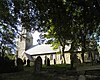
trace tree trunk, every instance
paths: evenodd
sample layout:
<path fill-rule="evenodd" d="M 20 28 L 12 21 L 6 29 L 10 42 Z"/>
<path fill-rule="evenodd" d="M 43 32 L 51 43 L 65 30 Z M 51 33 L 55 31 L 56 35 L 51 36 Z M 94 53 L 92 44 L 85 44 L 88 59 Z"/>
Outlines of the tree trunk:
<path fill-rule="evenodd" d="M 82 43 L 82 54 L 81 55 L 83 63 L 85 62 L 84 58 L 85 48 L 85 38 L 84 41 Z"/>
<path fill-rule="evenodd" d="M 70 52 L 70 56 L 71 64 L 70 68 L 73 69 L 74 67 L 74 61 L 73 57 L 74 47 L 74 42 L 72 42 Z"/>
<path fill-rule="evenodd" d="M 64 51 L 65 47 L 62 47 L 62 55 L 64 59 L 64 64 L 66 64 L 65 56 L 64 55 Z"/>
<path fill-rule="evenodd" d="M 83 63 L 85 62 L 84 59 L 84 54 L 86 47 L 86 43 L 85 45 L 86 39 L 85 40 L 86 37 L 84 33 L 83 32 L 82 39 L 82 54 L 81 55 Z"/>
<path fill-rule="evenodd" d="M 73 58 L 73 54 L 72 52 L 70 56 L 71 62 L 71 69 L 75 68 L 74 67 L 74 62 Z"/>
<path fill-rule="evenodd" d="M 84 59 L 84 51 L 82 49 L 82 54 L 81 55 L 83 63 L 85 62 Z"/>
<path fill-rule="evenodd" d="M 4 59 L 5 52 L 3 48 L 2 51 L 2 56 Z"/>
<path fill-rule="evenodd" d="M 93 56 L 91 51 L 90 51 L 91 63 L 93 66 Z"/>

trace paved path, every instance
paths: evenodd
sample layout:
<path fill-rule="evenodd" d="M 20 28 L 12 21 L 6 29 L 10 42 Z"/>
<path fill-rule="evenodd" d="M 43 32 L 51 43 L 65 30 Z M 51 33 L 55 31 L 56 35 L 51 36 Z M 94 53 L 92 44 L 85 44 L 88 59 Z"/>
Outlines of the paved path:
<path fill-rule="evenodd" d="M 100 69 L 100 65 L 95 65 L 91 66 L 89 65 L 90 66 L 85 66 L 79 67 L 78 66 L 77 71 L 89 70 L 93 70 Z"/>

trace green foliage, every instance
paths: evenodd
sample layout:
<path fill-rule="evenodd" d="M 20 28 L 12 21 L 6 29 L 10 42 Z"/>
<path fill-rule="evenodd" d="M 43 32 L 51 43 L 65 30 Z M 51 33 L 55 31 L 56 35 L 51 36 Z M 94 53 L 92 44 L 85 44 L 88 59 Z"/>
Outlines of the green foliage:
<path fill-rule="evenodd" d="M 40 12 L 40 14 L 44 14 L 46 16 L 41 15 L 42 18 L 42 16 L 44 17 L 43 21 L 49 21 L 47 22 L 48 24 L 48 28 L 49 26 L 48 34 L 50 34 L 46 37 L 50 38 L 54 38 L 53 44 L 55 43 L 54 47 L 58 42 L 59 45 L 59 42 L 62 47 L 63 47 L 62 52 L 64 52 L 64 47 L 67 43 L 66 40 L 71 40 L 72 44 L 72 46 L 70 50 L 73 54 L 73 52 L 75 49 L 75 47 L 80 46 L 82 47 L 82 52 L 83 54 L 86 48 L 86 41 L 88 41 L 89 40 L 85 37 L 88 35 L 89 35 L 89 38 L 95 31 L 96 33 L 98 28 L 100 30 L 98 27 L 100 23 L 100 14 L 98 14 L 100 11 L 100 6 L 98 1 L 96 0 L 97 1 L 91 0 L 81 0 L 83 1 L 76 0 L 72 0 L 60 1 L 62 0 L 50 1 L 52 0 L 42 2 L 42 0 L 40 5 L 38 0 L 36 1 L 36 5 Z M 46 27 L 47 25 L 47 24 L 45 25 Z"/>
<path fill-rule="evenodd" d="M 48 31 L 50 36 L 48 37 L 52 36 L 50 37 L 60 38 L 59 40 L 60 42 L 64 42 L 64 38 L 66 40 L 73 40 L 71 41 L 75 40 L 74 42 L 80 43 L 79 42 L 81 41 L 82 43 L 82 37 L 87 35 L 90 34 L 90 35 L 98 28 L 97 26 L 99 25 L 100 21 L 99 17 L 100 15 L 97 13 L 100 11 L 99 7 L 100 7 L 97 1 L 92 1 L 94 0 L 88 1 L 66 1 L 68 0 L 64 1 L 65 2 L 58 0 L 60 1 L 54 1 L 52 4 L 52 1 L 46 1 L 47 3 L 46 5 L 45 2 L 41 2 L 43 3 L 39 5 L 37 5 L 37 7 L 40 11 L 40 15 L 42 11 L 42 14 L 46 12 L 48 13 L 43 15 L 46 15 L 42 17 L 47 17 L 48 15 L 48 18 L 47 18 L 49 22 L 48 26 L 50 27 L 50 30 Z M 37 0 L 36 4 L 39 4 L 39 1 Z M 94 11 L 94 12 L 92 11 L 93 9 Z"/>
<path fill-rule="evenodd" d="M 0 36 L 2 36 L 2 42 L 4 43 L 0 43 L 1 47 L 2 46 L 9 43 L 9 44 L 13 44 L 14 43 L 13 41 L 15 37 L 15 32 L 18 32 L 18 26 L 23 27 L 30 31 L 31 29 L 41 31 L 48 32 L 47 38 L 51 38 L 55 39 L 49 42 L 54 45 L 54 49 L 55 48 L 60 45 L 64 47 L 67 43 L 66 41 L 71 40 L 71 42 L 74 42 L 74 46 L 81 45 L 79 46 L 85 47 L 86 37 L 87 35 L 91 35 L 89 37 L 95 32 L 100 35 L 100 27 L 98 27 L 100 24 L 100 8 L 99 1 L 97 0 L 53 0 L 55 1 L 49 0 L 29 0 L 31 1 L 25 0 L 13 0 L 12 2 L 4 0 L 0 0 Z"/>
<path fill-rule="evenodd" d="M 15 55 L 10 53 L 6 54 L 5 53 L 5 57 L 7 57 L 11 60 L 15 60 Z"/>

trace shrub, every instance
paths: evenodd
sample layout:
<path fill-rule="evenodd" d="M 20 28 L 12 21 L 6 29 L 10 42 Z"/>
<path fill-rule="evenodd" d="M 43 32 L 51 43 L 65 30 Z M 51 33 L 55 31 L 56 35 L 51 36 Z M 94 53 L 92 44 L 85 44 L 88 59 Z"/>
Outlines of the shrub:
<path fill-rule="evenodd" d="M 0 57 L 0 73 L 15 72 L 15 65 L 14 60 L 11 60 L 7 57 Z"/>

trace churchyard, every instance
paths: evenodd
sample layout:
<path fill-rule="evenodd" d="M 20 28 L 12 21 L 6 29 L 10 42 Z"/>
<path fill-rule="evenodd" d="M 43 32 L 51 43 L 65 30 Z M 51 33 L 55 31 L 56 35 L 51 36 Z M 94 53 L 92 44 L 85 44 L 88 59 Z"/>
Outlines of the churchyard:
<path fill-rule="evenodd" d="M 38 65 L 36 66 L 24 67 L 24 70 L 19 72 L 11 73 L 6 73 L 0 74 L 0 80 L 98 80 L 100 79 L 100 65 L 98 64 L 94 64 L 93 66 L 89 63 L 87 64 L 81 64 L 80 67 L 79 65 L 77 69 L 70 70 L 70 65 L 61 64 L 55 65 L 51 65 L 49 66 L 43 65 L 41 70 L 36 71 L 38 72 L 34 71 L 36 69 L 33 67 L 37 67 Z M 80 75 L 84 75 L 83 77 Z M 78 78 L 81 77 L 81 79 Z M 39 67 L 37 68 L 39 69 Z M 85 79 L 84 78 L 85 75 Z"/>

